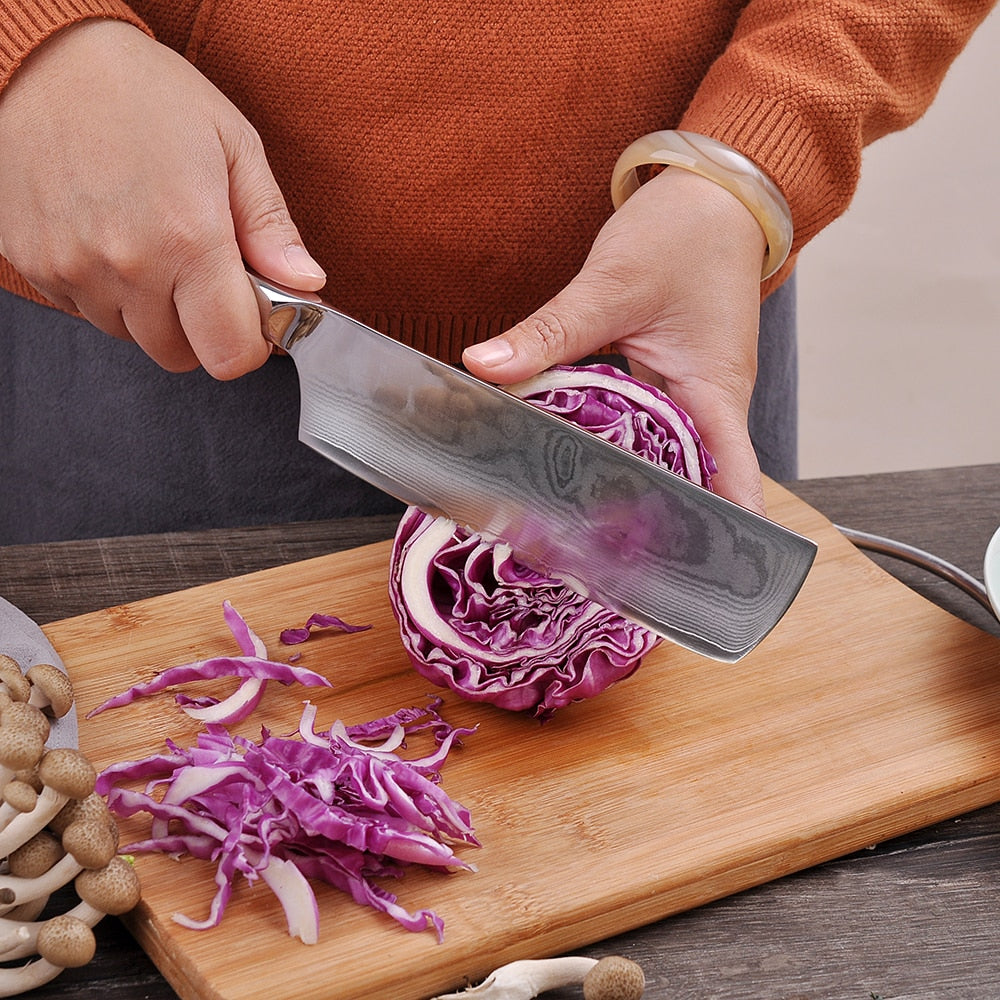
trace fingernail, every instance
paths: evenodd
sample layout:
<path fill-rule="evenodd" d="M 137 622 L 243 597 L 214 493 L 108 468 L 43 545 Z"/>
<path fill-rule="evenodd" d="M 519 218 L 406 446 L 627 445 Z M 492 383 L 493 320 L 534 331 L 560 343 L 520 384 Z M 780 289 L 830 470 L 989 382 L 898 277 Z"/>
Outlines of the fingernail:
<path fill-rule="evenodd" d="M 291 244 L 285 248 L 284 255 L 289 267 L 297 274 L 303 277 L 325 279 L 326 273 L 301 245 Z"/>
<path fill-rule="evenodd" d="M 492 367 L 497 366 L 511 359 L 514 353 L 512 346 L 508 341 L 499 338 L 472 345 L 466 349 L 465 356 L 486 367 Z"/>

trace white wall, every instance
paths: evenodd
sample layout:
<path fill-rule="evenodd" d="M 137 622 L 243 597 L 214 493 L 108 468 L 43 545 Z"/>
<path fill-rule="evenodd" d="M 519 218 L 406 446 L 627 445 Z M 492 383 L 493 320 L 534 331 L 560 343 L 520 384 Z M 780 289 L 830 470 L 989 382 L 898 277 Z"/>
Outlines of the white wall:
<path fill-rule="evenodd" d="M 805 248 L 799 264 L 800 420 L 800 474 L 803 478 L 1000 461 L 1000 8 L 994 10 L 952 67 L 931 110 L 909 130 L 880 140 L 866 150 L 861 184 L 849 211 Z"/>

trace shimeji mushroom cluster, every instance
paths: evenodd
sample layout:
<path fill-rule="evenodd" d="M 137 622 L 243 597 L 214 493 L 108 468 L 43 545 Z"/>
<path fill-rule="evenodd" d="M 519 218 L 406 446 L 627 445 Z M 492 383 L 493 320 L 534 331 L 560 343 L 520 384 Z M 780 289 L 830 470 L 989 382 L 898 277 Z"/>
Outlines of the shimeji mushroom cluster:
<path fill-rule="evenodd" d="M 610 955 L 599 959 L 581 956 L 569 956 L 546 959 L 514 961 L 495 970 L 482 983 L 457 992 L 438 996 L 433 1000 L 532 1000 L 546 992 L 564 987 L 582 986 L 583 1000 L 641 1000 L 645 989 L 645 975 L 637 963 L 618 955 Z"/>
<path fill-rule="evenodd" d="M 92 928 L 105 914 L 122 914 L 135 906 L 141 893 L 133 865 L 117 855 L 119 830 L 103 799 L 94 792 L 96 772 L 84 755 L 70 748 L 47 747 L 51 721 L 71 711 L 74 693 L 66 675 L 52 664 L 37 664 L 23 674 L 17 661 L 0 654 L 0 858 L 5 859 L 0 877 L 0 976 L 0 997 L 14 996 L 54 979 L 64 968 L 84 965 L 94 956 L 96 944 Z M 51 894 L 72 881 L 78 900 L 67 912 L 41 919 Z"/>

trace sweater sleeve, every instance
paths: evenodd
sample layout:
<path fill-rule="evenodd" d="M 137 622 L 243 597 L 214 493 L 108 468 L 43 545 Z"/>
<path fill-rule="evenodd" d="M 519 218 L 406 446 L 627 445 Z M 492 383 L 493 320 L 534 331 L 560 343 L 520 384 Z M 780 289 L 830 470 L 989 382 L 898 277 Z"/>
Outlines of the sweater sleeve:
<path fill-rule="evenodd" d="M 121 0 L 0 0 L 0 92 L 5 88 L 12 75 L 28 55 L 40 44 L 60 29 L 88 18 L 109 18 L 128 21 L 144 30 L 148 30 L 140 18 Z"/>
<path fill-rule="evenodd" d="M 996 0 L 816 0 L 751 0 L 742 14 L 731 41 L 705 77 L 678 127 L 719 139 L 750 157 L 776 181 L 790 204 L 795 228 L 793 253 L 846 210 L 858 183 L 863 147 L 879 137 L 904 128 L 919 118 L 931 103 L 951 63 L 992 8 Z M 771 282 L 782 280 L 792 262 Z"/>

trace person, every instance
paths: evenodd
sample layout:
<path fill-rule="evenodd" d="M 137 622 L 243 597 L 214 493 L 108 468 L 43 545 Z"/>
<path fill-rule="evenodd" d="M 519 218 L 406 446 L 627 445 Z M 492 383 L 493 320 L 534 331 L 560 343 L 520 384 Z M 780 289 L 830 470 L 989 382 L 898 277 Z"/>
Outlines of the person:
<path fill-rule="evenodd" d="M 245 267 L 324 300 L 366 323 L 495 383 L 512 383 L 547 367 L 611 350 L 690 412 L 719 465 L 718 492 L 753 509 L 763 509 L 760 474 L 794 477 L 795 415 L 793 269 L 800 249 L 846 208 L 856 187 L 864 145 L 914 122 L 930 104 L 950 64 L 994 4 L 985 0 L 814 0 L 676 0 L 672 3 L 569 0 L 546 5 L 255 0 L 6 0 L 0 39 L 0 543 L 393 511 L 399 506 L 295 442 L 297 390 L 293 366 L 266 344 Z M 639 137 L 660 132 L 709 139 L 775 184 L 793 226 L 789 257 L 762 283 L 762 261 L 772 250 L 759 211 L 732 186 L 675 162 L 651 177 L 613 212 L 607 185 L 621 152 Z"/>

